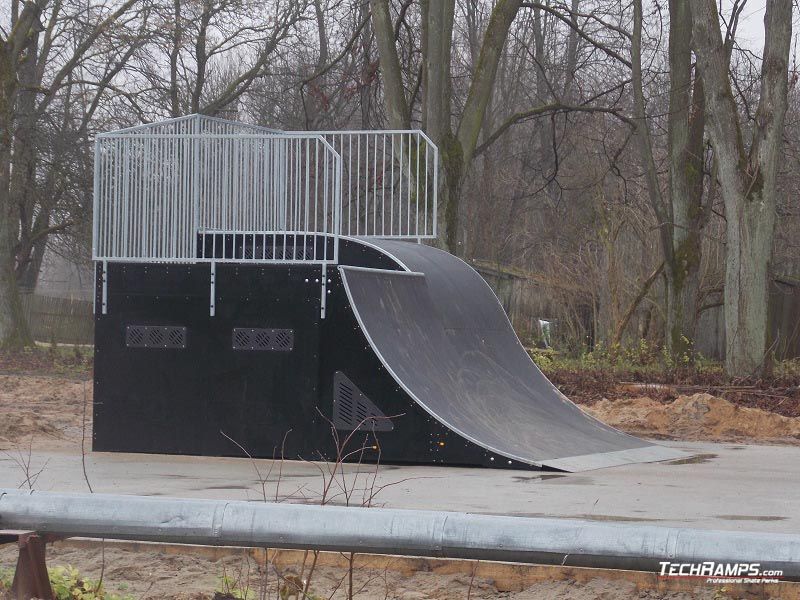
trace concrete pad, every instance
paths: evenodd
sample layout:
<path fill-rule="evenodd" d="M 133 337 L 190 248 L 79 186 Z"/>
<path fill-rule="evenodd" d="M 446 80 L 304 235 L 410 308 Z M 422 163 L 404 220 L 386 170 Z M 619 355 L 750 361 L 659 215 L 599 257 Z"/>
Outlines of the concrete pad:
<path fill-rule="evenodd" d="M 265 493 L 269 500 L 319 503 L 324 492 L 326 501 L 337 504 L 366 504 L 398 508 L 448 510 L 495 514 L 573 518 L 710 529 L 800 533 L 800 447 L 671 442 L 667 445 L 694 453 L 694 459 L 622 466 L 576 474 L 446 467 L 382 465 L 376 474 L 374 465 L 346 465 L 343 470 L 326 463 L 252 461 L 248 459 L 129 454 L 88 453 L 85 458 L 87 475 L 95 492 L 259 501 Z M 28 473 L 37 474 L 33 488 L 45 491 L 87 492 L 80 450 L 33 450 L 28 461 L 27 449 L 0 451 L 0 487 L 27 487 L 25 461 Z"/>

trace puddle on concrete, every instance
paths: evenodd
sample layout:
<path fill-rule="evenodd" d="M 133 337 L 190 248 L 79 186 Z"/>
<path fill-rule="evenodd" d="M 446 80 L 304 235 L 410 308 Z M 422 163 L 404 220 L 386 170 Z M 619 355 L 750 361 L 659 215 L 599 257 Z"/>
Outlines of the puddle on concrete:
<path fill-rule="evenodd" d="M 664 519 L 654 518 L 646 518 L 614 515 L 592 514 L 580 514 L 569 517 L 571 518 L 583 519 L 587 520 L 609 522 L 646 522 L 661 521 Z"/>
<path fill-rule="evenodd" d="M 700 454 L 687 458 L 670 461 L 664 464 L 671 465 L 701 464 L 710 462 L 713 459 L 717 458 L 719 456 L 717 454 L 710 453 L 706 454 Z"/>
<path fill-rule="evenodd" d="M 592 478 L 558 473 L 546 473 L 546 474 L 531 476 L 513 476 L 512 480 L 519 483 L 534 483 L 539 482 L 543 483 L 547 482 L 568 485 L 588 485 L 592 483 Z"/>
<path fill-rule="evenodd" d="M 716 515 L 715 518 L 723 520 L 736 521 L 759 521 L 763 522 L 770 521 L 778 521 L 787 520 L 787 517 L 779 516 L 755 515 Z"/>

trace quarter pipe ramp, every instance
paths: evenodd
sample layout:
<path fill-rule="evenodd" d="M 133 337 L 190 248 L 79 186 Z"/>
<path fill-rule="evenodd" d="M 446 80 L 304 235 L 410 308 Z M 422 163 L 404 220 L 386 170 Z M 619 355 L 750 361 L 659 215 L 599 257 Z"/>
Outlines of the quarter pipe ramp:
<path fill-rule="evenodd" d="M 373 351 L 405 392 L 436 420 L 463 437 L 501 457 L 527 464 L 569 471 L 581 471 L 630 463 L 658 461 L 681 456 L 680 452 L 627 435 L 590 417 L 557 390 L 534 364 L 518 340 L 495 295 L 479 274 L 458 258 L 435 248 L 403 242 L 380 241 L 376 244 L 396 258 L 403 271 L 340 267 L 348 298 Z"/>

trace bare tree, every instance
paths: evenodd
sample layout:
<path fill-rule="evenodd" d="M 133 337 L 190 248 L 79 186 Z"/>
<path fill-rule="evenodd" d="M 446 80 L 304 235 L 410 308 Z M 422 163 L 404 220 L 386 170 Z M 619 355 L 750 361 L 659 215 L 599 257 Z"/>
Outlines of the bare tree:
<path fill-rule="evenodd" d="M 501 0 L 495 4 L 482 41 L 478 58 L 460 117 L 454 131 L 451 120 L 453 98 L 450 70 L 455 0 L 422 2 L 423 94 L 423 121 L 425 129 L 439 147 L 445 178 L 439 193 L 444 219 L 440 221 L 440 236 L 446 248 L 457 255 L 464 252 L 458 239 L 460 218 L 460 191 L 465 171 L 471 162 L 478 144 L 502 52 L 512 22 L 522 4 L 521 0 Z M 410 120 L 409 101 L 405 92 L 396 47 L 388 0 L 371 0 L 373 23 L 380 56 L 390 127 L 408 128 Z"/>
<path fill-rule="evenodd" d="M 87 218 L 90 187 L 86 169 L 89 144 L 89 126 L 104 97 L 130 58 L 140 48 L 148 7 L 144 0 L 126 0 L 120 3 L 96 3 L 87 8 L 58 1 L 38 0 L 26 4 L 19 16 L 12 15 L 11 29 L 2 41 L 3 67 L 0 77 L 5 96 L 0 109 L 0 127 L 3 133 L 0 151 L 0 303 L 0 345 L 16 347 L 32 344 L 31 336 L 20 307 L 19 282 L 35 285 L 47 240 L 54 234 L 63 232 L 74 225 L 73 207 Z"/>
<path fill-rule="evenodd" d="M 731 85 L 729 57 L 720 29 L 716 1 L 698 0 L 692 4 L 692 36 L 699 69 L 704 82 L 709 133 L 714 152 L 725 210 L 727 237 L 725 289 L 724 293 L 726 334 L 726 370 L 730 376 L 757 376 L 763 373 L 770 360 L 767 340 L 768 310 L 768 292 L 777 200 L 777 177 L 787 107 L 788 67 L 792 33 L 792 0 L 767 0 L 765 19 L 765 43 L 761 70 L 760 93 L 748 148 Z"/>
<path fill-rule="evenodd" d="M 656 218 L 664 261 L 666 285 L 666 345 L 672 357 L 692 357 L 697 319 L 697 308 L 701 254 L 701 230 L 707 218 L 710 204 L 703 205 L 704 132 L 705 126 L 702 80 L 698 77 L 692 78 L 691 47 L 691 23 L 688 3 L 677 0 L 670 0 L 669 59 L 669 102 L 667 122 L 668 185 L 666 191 L 662 190 L 646 109 L 642 65 L 643 0 L 635 0 L 633 33 L 631 43 L 632 80 L 637 139 L 649 200 Z"/>
<path fill-rule="evenodd" d="M 33 52 L 38 34 L 43 29 L 39 20 L 42 9 L 37 4 L 27 3 L 11 25 L 10 31 L 2 32 L 0 42 L 0 346 L 15 348 L 30 343 L 30 334 L 22 310 L 15 273 L 15 251 L 19 214 L 19 207 L 15 206 L 10 195 L 11 171 L 15 115 L 20 89 L 19 69 L 29 60 L 26 56 Z"/>

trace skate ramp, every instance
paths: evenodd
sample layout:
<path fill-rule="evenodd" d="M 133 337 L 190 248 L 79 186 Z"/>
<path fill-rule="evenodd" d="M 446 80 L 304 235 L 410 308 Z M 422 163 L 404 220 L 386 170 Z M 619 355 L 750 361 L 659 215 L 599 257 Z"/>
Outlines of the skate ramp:
<path fill-rule="evenodd" d="M 396 381 L 425 411 L 454 432 L 504 459 L 566 471 L 582 471 L 632 463 L 661 461 L 686 456 L 682 452 L 627 435 L 589 416 L 556 389 L 534 364 L 518 340 L 496 296 L 480 275 L 460 259 L 434 248 L 406 242 L 370 240 L 395 258 L 404 270 L 392 271 L 343 266 L 339 268 L 351 306 L 372 348 Z"/>

